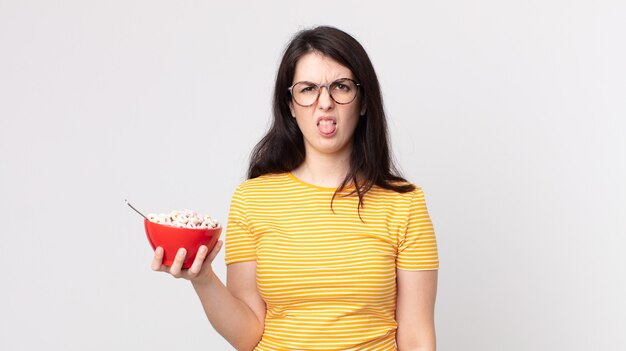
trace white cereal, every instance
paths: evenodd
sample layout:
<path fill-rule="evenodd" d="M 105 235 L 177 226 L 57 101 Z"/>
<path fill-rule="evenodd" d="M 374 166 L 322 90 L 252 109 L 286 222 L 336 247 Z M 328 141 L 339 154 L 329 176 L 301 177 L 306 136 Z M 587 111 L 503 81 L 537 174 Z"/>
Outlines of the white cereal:
<path fill-rule="evenodd" d="M 160 224 L 183 228 L 215 228 L 219 226 L 219 223 L 208 215 L 202 215 L 198 212 L 187 209 L 181 211 L 177 210 L 172 211 L 168 214 L 163 213 L 157 214 L 149 214 L 147 217 L 149 221 Z"/>

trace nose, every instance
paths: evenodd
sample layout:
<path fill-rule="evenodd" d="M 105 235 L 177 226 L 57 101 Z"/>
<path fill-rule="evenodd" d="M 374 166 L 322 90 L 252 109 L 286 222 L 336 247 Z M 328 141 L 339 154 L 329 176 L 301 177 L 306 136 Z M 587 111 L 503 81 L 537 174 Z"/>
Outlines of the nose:
<path fill-rule="evenodd" d="M 331 109 L 334 105 L 334 101 L 330 95 L 328 88 L 328 87 L 324 86 L 320 88 L 320 94 L 318 98 L 318 107 L 323 110 L 327 110 Z"/>

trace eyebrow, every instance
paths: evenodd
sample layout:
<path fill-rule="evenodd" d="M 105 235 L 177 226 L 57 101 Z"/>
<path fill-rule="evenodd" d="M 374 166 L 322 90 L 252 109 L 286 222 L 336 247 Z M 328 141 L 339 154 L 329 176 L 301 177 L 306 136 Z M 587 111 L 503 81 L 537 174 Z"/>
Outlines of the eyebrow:
<path fill-rule="evenodd" d="M 292 83 L 305 82 L 316 84 L 322 84 L 313 80 L 302 79 L 300 80 L 294 79 Z M 355 79 L 348 76 L 341 76 L 329 81 L 328 83 L 334 82 L 341 79 L 349 79 L 353 80 Z"/>

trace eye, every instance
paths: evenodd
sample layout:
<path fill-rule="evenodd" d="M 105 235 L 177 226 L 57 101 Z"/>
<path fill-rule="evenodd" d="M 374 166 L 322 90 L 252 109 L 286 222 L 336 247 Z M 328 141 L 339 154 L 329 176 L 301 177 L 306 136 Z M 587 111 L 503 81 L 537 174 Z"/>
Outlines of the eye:
<path fill-rule="evenodd" d="M 335 82 L 333 85 L 333 90 L 337 90 L 343 92 L 350 92 L 352 88 L 350 84 L 343 82 Z"/>
<path fill-rule="evenodd" d="M 315 85 L 311 84 L 306 84 L 302 83 L 297 85 L 297 92 L 300 94 L 313 94 L 317 93 L 318 89 L 319 88 Z"/>

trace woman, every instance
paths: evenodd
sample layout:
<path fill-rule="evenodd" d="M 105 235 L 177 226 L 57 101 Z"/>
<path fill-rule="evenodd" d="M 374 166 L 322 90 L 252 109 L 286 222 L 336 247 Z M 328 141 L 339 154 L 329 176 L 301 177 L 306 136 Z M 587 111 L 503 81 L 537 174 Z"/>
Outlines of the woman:
<path fill-rule="evenodd" d="M 181 248 L 172 267 L 162 266 L 163 251 L 159 247 L 155 252 L 153 268 L 191 281 L 210 321 L 217 331 L 239 350 L 435 350 L 434 310 L 438 264 L 437 245 L 421 189 L 401 178 L 391 162 L 381 94 L 373 67 L 363 47 L 348 34 L 332 27 L 318 27 L 299 32 L 287 47 L 278 71 L 274 95 L 274 119 L 270 130 L 253 151 L 247 180 L 236 189 L 231 203 L 226 236 L 227 286 L 223 285 L 211 268 L 211 263 L 222 247 L 221 240 L 210 253 L 202 246 L 190 270 L 180 269 L 186 252 Z"/>

